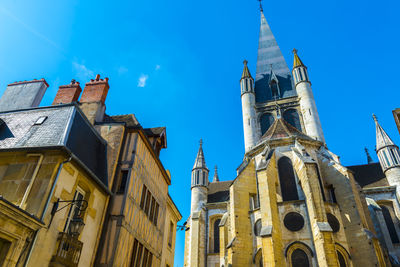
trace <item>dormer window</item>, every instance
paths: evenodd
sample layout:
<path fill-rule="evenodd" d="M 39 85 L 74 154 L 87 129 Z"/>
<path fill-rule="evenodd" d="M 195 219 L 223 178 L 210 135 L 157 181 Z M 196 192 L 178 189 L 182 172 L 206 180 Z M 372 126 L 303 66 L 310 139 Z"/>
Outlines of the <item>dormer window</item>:
<path fill-rule="evenodd" d="M 279 97 L 279 90 L 277 82 L 274 80 L 272 80 L 270 84 L 270 86 L 273 98 L 275 98 L 275 99 Z"/>

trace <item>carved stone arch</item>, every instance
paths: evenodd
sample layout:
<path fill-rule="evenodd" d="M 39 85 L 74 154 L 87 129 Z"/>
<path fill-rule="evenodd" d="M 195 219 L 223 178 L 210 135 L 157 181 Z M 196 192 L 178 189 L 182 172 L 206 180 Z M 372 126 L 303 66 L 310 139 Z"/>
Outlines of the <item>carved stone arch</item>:
<path fill-rule="evenodd" d="M 341 245 L 342 244 L 336 243 L 335 244 L 335 248 L 337 255 L 338 259 L 339 267 L 348 267 L 352 265 L 350 265 L 351 257 L 349 253 L 346 248 Z"/>
<path fill-rule="evenodd" d="M 312 266 L 312 259 L 314 256 L 314 254 L 310 247 L 306 244 L 302 242 L 298 241 L 294 241 L 287 246 L 285 250 L 285 256 L 288 263 L 288 266 L 295 266 L 292 257 L 294 253 L 302 253 L 306 258 L 307 256 L 306 260 L 309 266 Z"/>
<path fill-rule="evenodd" d="M 220 240 L 219 239 L 219 224 L 222 218 L 223 214 L 214 214 L 216 215 L 211 215 L 209 218 L 209 237 L 208 235 L 209 243 L 209 253 L 219 253 L 219 248 L 220 250 L 219 244 Z M 215 246 L 218 245 L 218 247 Z"/>

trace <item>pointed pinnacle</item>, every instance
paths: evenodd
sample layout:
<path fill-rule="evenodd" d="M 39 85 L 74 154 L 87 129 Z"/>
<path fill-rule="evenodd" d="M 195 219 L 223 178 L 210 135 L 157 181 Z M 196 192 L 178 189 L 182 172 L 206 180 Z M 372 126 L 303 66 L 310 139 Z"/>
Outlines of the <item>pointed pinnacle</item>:
<path fill-rule="evenodd" d="M 374 114 L 372 114 L 372 116 L 375 122 L 377 123 L 378 121 L 377 116 Z"/>

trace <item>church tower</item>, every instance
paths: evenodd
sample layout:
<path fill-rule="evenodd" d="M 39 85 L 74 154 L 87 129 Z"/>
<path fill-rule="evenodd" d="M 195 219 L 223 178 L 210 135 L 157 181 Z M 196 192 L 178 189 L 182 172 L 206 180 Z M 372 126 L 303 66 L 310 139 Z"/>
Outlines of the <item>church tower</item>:
<path fill-rule="evenodd" d="M 198 211 L 204 206 L 207 200 L 208 185 L 209 181 L 208 174 L 209 176 L 209 171 L 206 164 L 202 147 L 202 140 L 200 140 L 200 144 L 196 159 L 192 170 L 191 181 L 191 189 L 192 193 L 191 206 L 191 213 Z"/>
<path fill-rule="evenodd" d="M 259 137 L 259 127 L 257 127 L 257 119 L 255 107 L 255 102 L 254 81 L 251 75 L 247 65 L 248 61 L 246 60 L 242 63 L 244 63 L 244 67 L 242 75 L 240 82 L 241 90 L 242 109 L 243 117 L 243 125 L 245 145 L 245 152 L 249 151 L 253 147 L 257 144 Z"/>
<path fill-rule="evenodd" d="M 378 122 L 377 118 L 374 114 L 373 116 L 376 126 L 376 152 L 378 156 L 381 166 L 390 185 L 397 187 L 397 193 L 399 196 L 400 190 L 400 155 L 398 146 L 394 144 L 394 143 L 383 129 Z"/>
<path fill-rule="evenodd" d="M 300 105 L 305 131 L 307 135 L 321 142 L 325 143 L 325 141 L 320 121 L 315 102 L 308 74 L 307 67 L 303 63 L 299 57 L 296 49 L 293 50 L 294 56 L 294 61 L 292 73 L 293 75 L 297 94 L 300 100 Z"/>

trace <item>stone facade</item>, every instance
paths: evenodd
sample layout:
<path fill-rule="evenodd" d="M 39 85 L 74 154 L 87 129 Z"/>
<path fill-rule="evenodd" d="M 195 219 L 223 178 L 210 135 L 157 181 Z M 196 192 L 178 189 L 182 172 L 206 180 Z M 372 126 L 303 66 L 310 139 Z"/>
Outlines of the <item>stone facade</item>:
<path fill-rule="evenodd" d="M 255 91 L 248 85 L 248 81 L 253 82 L 246 63 L 242 74 L 241 85 L 245 149 L 244 159 L 237 170 L 237 175 L 233 180 L 220 182 L 216 180 L 210 183 L 203 184 L 201 194 L 192 186 L 192 208 L 190 216 L 186 221 L 185 252 L 184 266 L 192 266 L 348 266 L 390 266 L 389 258 L 375 229 L 364 193 L 354 178 L 354 172 L 341 164 L 338 156 L 327 149 L 309 79 L 307 69 L 295 52 L 294 65 L 292 73 L 295 77 L 293 81 L 269 26 L 261 11 L 261 25 Z M 206 169 L 202 147 L 200 147 L 196 162 L 202 154 L 203 169 Z M 248 122 L 253 121 L 257 122 L 255 126 Z M 243 99 L 247 95 L 255 97 Z"/>

